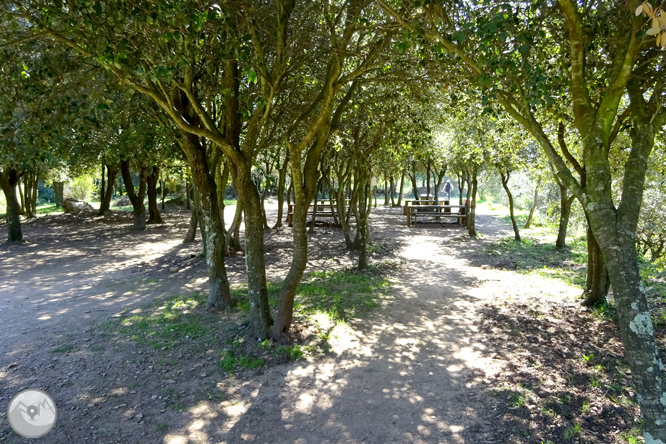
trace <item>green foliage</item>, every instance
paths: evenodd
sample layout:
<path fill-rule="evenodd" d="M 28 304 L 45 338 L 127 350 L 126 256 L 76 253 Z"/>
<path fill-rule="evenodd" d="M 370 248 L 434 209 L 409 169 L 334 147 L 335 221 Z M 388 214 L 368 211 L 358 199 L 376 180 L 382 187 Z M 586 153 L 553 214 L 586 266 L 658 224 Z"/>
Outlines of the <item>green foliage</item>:
<path fill-rule="evenodd" d="M 73 179 L 73 180 L 65 185 L 64 192 L 64 196 L 84 201 L 90 201 L 95 190 L 94 178 L 90 175 L 83 175 Z"/>

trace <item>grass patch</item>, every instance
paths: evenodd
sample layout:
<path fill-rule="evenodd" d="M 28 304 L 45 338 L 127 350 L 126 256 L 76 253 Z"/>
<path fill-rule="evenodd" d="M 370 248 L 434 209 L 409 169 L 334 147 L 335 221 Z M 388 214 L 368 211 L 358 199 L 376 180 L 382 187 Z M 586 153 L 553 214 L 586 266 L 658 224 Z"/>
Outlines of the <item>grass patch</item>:
<path fill-rule="evenodd" d="M 78 350 L 75 346 L 67 344 L 63 344 L 63 345 L 56 347 L 51 350 L 54 353 L 62 353 L 64 354 L 73 352 Z"/>
<path fill-rule="evenodd" d="M 133 315 L 119 322 L 114 328 L 120 334 L 142 345 L 148 345 L 154 349 L 170 348 L 184 340 L 193 339 L 206 335 L 210 328 L 202 323 L 200 314 L 192 311 L 197 307 L 205 303 L 205 297 L 198 292 L 188 296 L 178 296 L 159 302 L 147 307 L 134 310 Z"/>
<path fill-rule="evenodd" d="M 221 352 L 221 359 L 218 363 L 218 366 L 221 371 L 232 374 L 236 372 L 238 369 L 253 370 L 257 369 L 265 365 L 265 359 L 247 355 L 238 356 L 236 352 L 228 350 Z"/>
<path fill-rule="evenodd" d="M 511 237 L 495 242 L 485 248 L 485 253 L 500 260 L 494 265 L 498 268 L 509 268 L 528 274 L 533 273 L 541 276 L 558 279 L 580 287 L 584 286 L 585 282 L 587 255 L 586 241 L 584 237 L 579 237 L 571 240 L 568 246 L 559 249 L 552 243 L 546 243 L 533 238 L 523 238 L 522 242 L 517 242 Z"/>
<path fill-rule="evenodd" d="M 334 322 L 345 321 L 354 318 L 361 318 L 374 308 L 380 306 L 382 299 L 387 296 L 390 286 L 390 282 L 386 277 L 376 274 L 347 271 L 334 271 L 330 272 L 314 272 L 304 279 L 297 291 L 294 308 L 294 312 L 296 316 L 317 317 L 324 315 Z"/>

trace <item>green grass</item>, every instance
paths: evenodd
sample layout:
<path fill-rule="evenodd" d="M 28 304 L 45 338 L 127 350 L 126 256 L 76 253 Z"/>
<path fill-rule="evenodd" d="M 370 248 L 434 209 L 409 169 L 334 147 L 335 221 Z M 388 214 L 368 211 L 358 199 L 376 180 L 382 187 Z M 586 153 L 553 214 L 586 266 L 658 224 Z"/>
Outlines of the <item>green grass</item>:
<path fill-rule="evenodd" d="M 60 346 L 56 347 L 51 350 L 54 353 L 69 353 L 77 350 L 77 348 L 71 345 L 65 344 Z"/>
<path fill-rule="evenodd" d="M 219 369 L 224 372 L 233 374 L 237 369 L 254 370 L 261 367 L 265 364 L 265 360 L 263 358 L 246 355 L 238 356 L 236 352 L 229 350 L 221 352 L 221 360 L 217 362 Z"/>
<path fill-rule="evenodd" d="M 194 339 L 206 335 L 209 331 L 209 327 L 202 325 L 200 315 L 192 312 L 193 309 L 205 303 L 205 297 L 200 293 L 194 293 L 188 296 L 178 296 L 135 310 L 133 315 L 121 321 L 113 327 L 120 334 L 142 345 L 146 344 L 155 349 L 169 348 L 185 340 Z M 119 322 L 114 320 L 109 322 Z"/>
<path fill-rule="evenodd" d="M 335 322 L 348 320 L 354 318 L 361 318 L 374 308 L 378 307 L 387 295 L 390 287 L 390 282 L 386 277 L 377 274 L 361 273 L 350 271 L 333 271 L 331 272 L 313 272 L 299 285 L 295 301 L 294 310 L 295 316 L 302 316 L 325 315 Z"/>
<path fill-rule="evenodd" d="M 304 359 L 304 352 L 300 345 L 290 345 L 286 346 L 280 346 L 276 347 L 274 351 L 276 355 L 282 356 L 287 359 L 285 360 L 292 361 L 300 360 Z"/>
<path fill-rule="evenodd" d="M 325 314 L 334 322 L 347 320 L 353 318 L 363 317 L 370 310 L 379 306 L 388 293 L 390 282 L 387 278 L 377 273 L 360 273 L 348 270 L 325 272 L 312 272 L 304 278 L 297 288 L 294 305 L 294 316 L 302 316 L 309 317 L 313 315 Z M 232 289 L 232 297 L 238 301 L 238 309 L 249 313 L 249 302 L 246 286 L 240 286 Z M 268 282 L 267 287 L 270 305 L 275 308 L 282 283 L 277 282 Z"/>
<path fill-rule="evenodd" d="M 499 263 L 507 268 L 515 267 L 517 271 L 529 274 L 533 273 L 542 276 L 563 280 L 571 284 L 582 287 L 585 283 L 586 268 L 579 266 L 587 264 L 587 250 L 585 238 L 581 237 L 571 239 L 567 247 L 558 250 L 553 243 L 543 242 L 537 239 L 529 238 L 523 238 L 522 242 L 517 242 L 511 237 L 502 239 L 489 245 L 485 249 L 486 254 L 496 257 L 500 257 L 506 260 L 505 264 Z"/>

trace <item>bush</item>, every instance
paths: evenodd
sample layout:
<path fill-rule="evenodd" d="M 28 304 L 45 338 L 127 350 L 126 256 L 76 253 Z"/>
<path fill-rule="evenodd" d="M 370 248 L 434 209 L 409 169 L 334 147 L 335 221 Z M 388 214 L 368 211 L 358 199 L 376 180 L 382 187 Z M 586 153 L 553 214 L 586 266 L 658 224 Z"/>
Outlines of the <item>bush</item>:
<path fill-rule="evenodd" d="M 84 201 L 88 201 L 90 200 L 95 189 L 94 179 L 90 176 L 85 175 L 74 179 L 70 182 L 66 183 L 64 189 L 64 197 L 68 199 L 68 197 Z"/>

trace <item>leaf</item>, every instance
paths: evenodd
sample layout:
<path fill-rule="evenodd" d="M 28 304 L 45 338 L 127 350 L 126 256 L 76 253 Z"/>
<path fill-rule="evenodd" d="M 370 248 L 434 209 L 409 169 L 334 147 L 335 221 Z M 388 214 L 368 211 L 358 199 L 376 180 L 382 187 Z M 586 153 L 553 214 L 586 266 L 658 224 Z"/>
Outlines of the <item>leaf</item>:
<path fill-rule="evenodd" d="M 646 32 L 647 35 L 656 35 L 660 33 L 660 28 L 653 28 L 655 27 L 648 29 Z"/>
<path fill-rule="evenodd" d="M 643 11 L 643 6 L 642 4 L 638 6 L 635 12 L 636 17 L 637 16 L 641 15 L 641 14 Z"/>
<path fill-rule="evenodd" d="M 257 75 L 255 71 L 254 70 L 250 70 L 248 73 L 248 81 L 251 83 L 256 83 L 257 81 Z"/>

